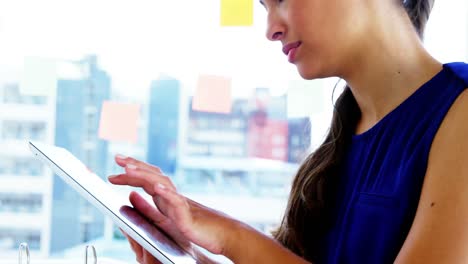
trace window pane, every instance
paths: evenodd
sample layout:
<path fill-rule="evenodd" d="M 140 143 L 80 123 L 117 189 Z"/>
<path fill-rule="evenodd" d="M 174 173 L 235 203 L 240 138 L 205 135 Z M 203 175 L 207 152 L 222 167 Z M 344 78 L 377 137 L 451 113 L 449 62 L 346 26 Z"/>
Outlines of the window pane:
<path fill-rule="evenodd" d="M 260 8 L 256 9 L 253 27 L 220 28 L 217 23 L 219 8 L 210 1 L 173 1 L 121 2 L 85 1 L 28 3 L 27 10 L 23 1 L 12 1 L 0 9 L 0 59 L 0 208 L 0 255 L 16 256 L 18 244 L 26 241 L 36 256 L 81 257 L 86 243 L 97 245 L 98 255 L 133 262 L 134 257 L 123 236 L 113 224 L 58 177 L 31 156 L 27 146 L 27 140 L 39 141 L 64 147 L 84 162 L 89 169 L 104 179 L 109 175 L 121 173 L 123 169 L 113 162 L 117 152 L 157 165 L 174 183 L 181 193 L 206 205 L 225 212 L 267 233 L 278 225 L 286 204 L 292 180 L 301 162 L 322 142 L 331 120 L 333 88 L 338 80 L 333 78 L 301 82 L 299 93 L 293 92 L 292 83 L 301 79 L 296 70 L 287 63 L 277 43 L 269 43 L 264 37 L 266 22 L 265 12 Z M 437 2 L 427 28 L 425 45 L 442 62 L 468 59 L 468 5 L 465 1 Z M 116 134 L 128 129 L 137 134 L 137 140 L 107 140 L 100 136 L 103 103 L 108 101 L 121 104 L 135 104 L 139 106 L 138 119 L 126 122 L 124 116 L 112 116 L 111 121 Z M 45 77 L 45 69 L 35 68 L 31 76 L 26 74 L 25 61 L 43 60 L 57 72 Z M 227 93 L 230 99 L 222 108 L 230 108 L 229 113 L 194 110 L 195 102 L 208 102 L 203 107 L 218 108 Z M 199 98 L 199 78 L 209 76 L 219 80 L 210 84 L 206 98 Z M 48 94 L 30 94 L 31 90 L 41 90 L 39 78 L 57 80 Z M 114 187 L 125 196 L 132 188 Z M 26 78 L 32 84 L 27 91 L 23 87 Z M 307 105 L 299 104 L 305 97 Z M 340 94 L 337 88 L 333 98 Z M 289 101 L 295 97 L 297 104 Z"/>

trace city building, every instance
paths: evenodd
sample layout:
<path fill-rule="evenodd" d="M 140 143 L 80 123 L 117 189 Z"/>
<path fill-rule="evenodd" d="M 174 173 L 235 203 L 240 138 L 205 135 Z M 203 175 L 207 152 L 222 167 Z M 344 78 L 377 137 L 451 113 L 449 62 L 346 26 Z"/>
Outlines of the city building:
<path fill-rule="evenodd" d="M 0 80 L 0 146 L 0 205 L 0 250 L 3 259 L 9 256 L 17 256 L 18 245 L 22 242 L 28 243 L 32 254 L 39 257 L 47 257 L 50 247 L 51 214 L 52 174 L 40 161 L 33 158 L 28 147 L 29 140 L 53 143 L 55 128 L 55 98 L 42 96 L 28 96 L 20 93 L 17 77 L 9 80 Z"/>
<path fill-rule="evenodd" d="M 189 104 L 188 111 L 188 124 L 180 128 L 186 136 L 181 143 L 184 147 L 180 152 L 178 158 L 177 183 L 180 191 L 193 199 L 209 206 L 227 213 L 252 225 L 262 231 L 266 232 L 279 223 L 281 215 L 285 208 L 291 181 L 297 169 L 299 161 L 290 162 L 289 131 L 290 125 L 286 115 L 286 96 L 271 96 L 268 88 L 257 88 L 251 98 L 237 98 L 233 100 L 231 112 L 227 114 L 194 111 Z M 301 139 L 299 143 L 306 143 L 303 147 L 307 149 L 310 145 L 310 136 L 306 139 Z M 293 135 L 305 136 L 297 133 L 297 129 L 293 125 L 292 129 Z"/>
<path fill-rule="evenodd" d="M 187 130 L 186 135 L 186 148 L 182 154 L 185 156 L 198 157 L 224 157 L 235 158 L 246 157 L 247 153 L 247 137 L 246 139 L 247 127 L 248 106 L 246 100 L 234 100 L 230 114 L 194 111 L 190 105 L 189 110 L 189 123 L 185 125 Z"/>
<path fill-rule="evenodd" d="M 83 74 L 80 78 L 58 80 L 56 104 L 56 119 L 55 144 L 68 150 L 87 165 L 89 169 L 102 177 L 106 176 L 108 150 L 107 142 L 98 138 L 99 119 L 103 101 L 110 98 L 111 81 L 109 75 L 97 67 L 97 60 L 95 56 L 89 56 L 82 60 L 73 63 L 82 70 Z M 90 204 L 79 196 L 80 195 L 57 176 L 54 176 L 53 185 L 51 245 L 51 254 L 57 254 L 66 249 L 102 236 L 104 235 L 104 216 Z"/>
<path fill-rule="evenodd" d="M 156 164 L 159 168 L 169 175 L 175 174 L 178 148 L 181 93 L 180 82 L 176 79 L 166 78 L 156 80 L 151 84 L 150 91 L 148 121 L 148 134 L 147 161 L 152 164 Z"/>

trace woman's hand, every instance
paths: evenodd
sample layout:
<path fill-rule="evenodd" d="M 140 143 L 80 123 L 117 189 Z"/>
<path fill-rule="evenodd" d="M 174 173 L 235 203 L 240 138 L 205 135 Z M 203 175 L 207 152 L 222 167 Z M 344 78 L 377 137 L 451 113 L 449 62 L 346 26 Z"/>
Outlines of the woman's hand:
<path fill-rule="evenodd" d="M 128 240 L 133 252 L 134 252 L 136 256 L 136 260 L 138 263 L 151 264 L 161 264 L 161 262 L 160 262 L 156 259 L 147 251 L 133 239 L 129 236 L 122 230 L 121 231 L 123 234 L 127 239 Z"/>
<path fill-rule="evenodd" d="M 228 241 L 233 238 L 233 233 L 241 224 L 237 221 L 217 211 L 210 209 L 195 202 L 177 193 L 175 186 L 169 178 L 163 174 L 159 168 L 131 158 L 117 156 L 116 159 L 117 164 L 125 168 L 125 173 L 108 177 L 109 181 L 114 184 L 121 185 L 128 185 L 136 187 L 141 187 L 152 197 L 156 207 L 152 206 L 142 197 L 134 192 L 130 196 L 130 201 L 134 208 L 151 220 L 160 228 L 173 238 L 184 248 L 193 243 L 215 254 L 223 254 Z M 136 246 L 134 240 L 129 240 L 132 247 L 138 257 L 143 260 L 148 253 Z M 156 262 L 143 262 L 146 263 L 158 263 Z"/>
<path fill-rule="evenodd" d="M 110 182 L 114 184 L 141 187 L 151 196 L 156 207 L 150 204 L 137 193 L 130 194 L 130 200 L 134 208 L 173 238 L 183 248 L 192 254 L 199 263 L 216 263 L 191 245 L 195 244 L 215 254 L 224 255 L 235 263 L 292 263 L 307 263 L 272 239 L 257 231 L 219 212 L 203 206 L 177 193 L 176 188 L 168 177 L 164 175 L 159 168 L 131 158 L 116 156 L 116 162 L 125 169 L 125 173 L 109 177 Z M 146 264 L 158 263 L 151 255 L 133 240 L 129 238 L 130 243 L 139 260 Z"/>

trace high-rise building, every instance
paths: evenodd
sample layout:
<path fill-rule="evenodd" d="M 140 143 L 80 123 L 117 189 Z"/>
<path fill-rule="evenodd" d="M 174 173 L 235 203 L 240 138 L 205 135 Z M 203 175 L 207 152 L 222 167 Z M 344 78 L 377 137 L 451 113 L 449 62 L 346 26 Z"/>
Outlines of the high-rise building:
<path fill-rule="evenodd" d="M 33 158 L 28 148 L 28 140 L 40 141 L 47 143 L 53 143 L 55 124 L 55 103 L 54 98 L 38 96 L 28 96 L 21 94 L 16 80 L 5 82 L 1 79 L 0 84 L 0 212 L 0 250 L 2 259 L 17 255 L 18 245 L 23 242 L 28 243 L 31 253 L 39 257 L 48 256 L 49 246 L 51 199 L 52 173 L 39 161 Z"/>
<path fill-rule="evenodd" d="M 106 177 L 107 142 L 98 138 L 99 119 L 103 101 L 110 98 L 110 77 L 106 72 L 98 68 L 96 57 L 90 56 L 83 60 L 75 63 L 83 70 L 83 77 L 76 79 L 62 79 L 58 80 L 57 94 L 55 144 L 68 150 L 81 160 L 89 169 L 102 177 Z M 81 197 L 59 177 L 55 176 L 53 182 L 52 228 L 51 237 L 51 252 L 55 253 L 76 245 L 104 235 L 104 216 Z"/>
<path fill-rule="evenodd" d="M 153 82 L 150 89 L 149 115 L 148 118 L 148 138 L 147 161 L 152 164 L 156 165 L 166 174 L 171 175 L 175 173 L 177 159 L 179 124 L 179 112 L 181 92 L 180 82 L 175 79 L 161 79 Z"/>

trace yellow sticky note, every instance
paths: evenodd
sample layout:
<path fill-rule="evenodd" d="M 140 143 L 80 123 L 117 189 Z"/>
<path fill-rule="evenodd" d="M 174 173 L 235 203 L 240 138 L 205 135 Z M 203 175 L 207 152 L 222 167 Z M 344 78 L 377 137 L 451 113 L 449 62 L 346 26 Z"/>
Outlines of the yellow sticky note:
<path fill-rule="evenodd" d="M 56 64 L 53 60 L 49 59 L 40 58 L 34 57 L 27 57 L 24 61 L 23 69 L 19 85 L 21 95 L 36 96 L 50 96 L 55 94 L 57 87 L 57 69 Z"/>
<path fill-rule="evenodd" d="M 221 0 L 221 26 L 253 26 L 253 11 L 254 5 L 253 0 Z"/>
<path fill-rule="evenodd" d="M 104 101 L 102 107 L 99 128 L 99 138 L 111 141 L 121 141 L 133 143 L 137 143 L 138 125 L 138 121 L 140 108 L 140 104 L 123 103 Z"/>
<path fill-rule="evenodd" d="M 324 108 L 324 101 L 323 84 L 321 80 L 295 80 L 290 82 L 288 89 L 287 96 L 287 107 L 288 117 L 292 118 L 299 117 L 309 117 L 313 114 L 323 112 Z M 330 101 L 331 104 L 331 98 Z"/>
<path fill-rule="evenodd" d="M 201 75 L 198 80 L 196 92 L 194 96 L 192 104 L 192 108 L 194 111 L 198 111 L 220 113 L 230 113 L 232 105 L 231 90 L 232 80 L 229 78 L 219 76 L 205 75 Z"/>

